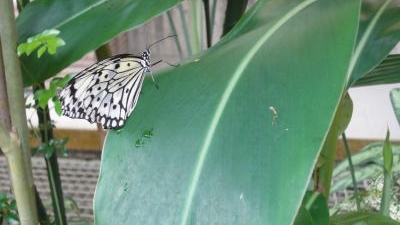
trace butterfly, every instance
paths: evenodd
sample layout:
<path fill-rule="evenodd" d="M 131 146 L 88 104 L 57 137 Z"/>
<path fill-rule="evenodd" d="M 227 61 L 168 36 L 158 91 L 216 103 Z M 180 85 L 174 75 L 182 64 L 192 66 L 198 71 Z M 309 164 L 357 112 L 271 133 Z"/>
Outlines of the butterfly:
<path fill-rule="evenodd" d="M 148 46 L 141 56 L 126 54 L 117 55 L 100 61 L 92 65 L 80 72 L 70 80 L 62 90 L 59 95 L 62 106 L 62 114 L 68 117 L 84 119 L 92 123 L 100 123 L 104 129 L 110 129 L 119 128 L 123 126 L 127 118 L 133 111 L 137 103 L 141 90 L 144 78 L 147 73 L 151 74 L 150 67 L 162 61 L 160 60 L 151 65 L 149 47 L 171 36 L 168 36 Z"/>

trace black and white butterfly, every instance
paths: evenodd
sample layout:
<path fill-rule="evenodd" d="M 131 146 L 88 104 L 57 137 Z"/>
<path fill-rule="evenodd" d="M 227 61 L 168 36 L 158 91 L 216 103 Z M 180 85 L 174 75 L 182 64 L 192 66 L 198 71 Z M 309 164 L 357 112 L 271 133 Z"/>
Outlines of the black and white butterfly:
<path fill-rule="evenodd" d="M 92 123 L 100 123 L 106 129 L 119 128 L 123 126 L 127 117 L 132 113 L 137 103 L 141 90 L 144 78 L 147 73 L 151 74 L 150 67 L 162 61 L 161 60 L 151 64 L 150 61 L 150 53 L 149 48 L 151 44 L 141 56 L 137 56 L 129 54 L 122 54 L 97 62 L 79 73 L 71 79 L 63 89 L 59 95 L 62 106 L 62 111 L 63 115 L 73 118 L 85 119 Z M 153 44 L 155 44 L 167 38 L 165 38 Z"/>

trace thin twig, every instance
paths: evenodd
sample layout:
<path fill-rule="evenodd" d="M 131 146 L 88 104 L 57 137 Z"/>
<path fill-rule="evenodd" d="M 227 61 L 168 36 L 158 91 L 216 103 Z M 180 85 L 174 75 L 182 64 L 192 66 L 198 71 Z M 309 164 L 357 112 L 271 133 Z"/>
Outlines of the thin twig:
<path fill-rule="evenodd" d="M 351 153 L 347 139 L 345 134 L 343 131 L 342 135 L 342 139 L 344 144 L 344 148 L 346 153 L 349 165 L 352 181 L 352 183 L 354 191 L 354 196 L 356 200 L 356 205 L 358 212 L 361 208 L 361 201 L 357 185 L 356 177 L 355 176 L 354 167 L 352 162 Z"/>

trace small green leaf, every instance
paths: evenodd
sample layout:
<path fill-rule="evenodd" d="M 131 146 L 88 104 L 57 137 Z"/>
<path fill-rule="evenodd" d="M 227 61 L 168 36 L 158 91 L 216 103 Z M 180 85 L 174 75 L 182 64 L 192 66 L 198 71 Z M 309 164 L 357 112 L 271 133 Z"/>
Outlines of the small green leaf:
<path fill-rule="evenodd" d="M 51 99 L 54 95 L 55 94 L 50 91 L 45 89 L 41 89 L 37 91 L 36 91 L 34 95 L 35 100 L 37 100 L 39 105 L 39 107 L 44 108 L 48 103 L 49 99 Z"/>
<path fill-rule="evenodd" d="M 22 43 L 17 47 L 17 51 L 18 55 L 22 55 L 24 52 L 26 55 L 30 55 L 34 50 L 38 49 L 37 56 L 39 59 L 46 51 L 46 50 L 51 54 L 55 54 L 57 50 L 58 47 L 65 45 L 65 41 L 59 37 L 60 31 L 56 30 L 52 29 L 54 30 L 46 30 L 41 33 L 29 38 L 28 38 L 26 43 Z"/>
<path fill-rule="evenodd" d="M 391 144 L 389 140 L 390 136 L 390 133 L 388 129 L 387 131 L 386 137 L 385 139 L 383 149 L 383 154 L 384 164 L 383 166 L 386 173 L 391 173 L 393 165 L 393 154 Z"/>
<path fill-rule="evenodd" d="M 54 102 L 54 109 L 57 114 L 57 115 L 61 116 L 62 112 L 62 106 L 60 100 L 57 96 L 55 96 L 52 99 L 53 104 Z"/>
<path fill-rule="evenodd" d="M 66 77 L 60 78 L 57 77 L 52 79 L 50 82 L 49 88 L 47 89 L 41 89 L 35 92 L 34 97 L 34 99 L 38 101 L 39 105 L 39 107 L 43 108 L 47 105 L 50 98 L 55 105 L 55 110 L 58 115 L 61 115 L 61 104 L 59 99 L 57 95 L 57 89 L 60 88 L 64 87 L 66 83 L 70 80 L 72 76 L 71 75 L 67 75 Z"/>
<path fill-rule="evenodd" d="M 25 54 L 29 55 L 37 48 L 42 44 L 39 42 L 27 42 L 29 43 L 24 43 L 20 44 L 17 48 L 17 52 L 19 56 L 23 54 L 23 53 L 27 53 Z"/>
<path fill-rule="evenodd" d="M 48 48 L 45 46 L 41 46 L 38 51 L 37 53 L 37 57 L 40 58 L 46 50 Z"/>
<path fill-rule="evenodd" d="M 59 77 L 53 77 L 55 78 L 51 79 L 50 84 L 50 88 L 63 88 L 69 81 L 73 76 L 70 74 L 68 74 L 61 78 Z"/>

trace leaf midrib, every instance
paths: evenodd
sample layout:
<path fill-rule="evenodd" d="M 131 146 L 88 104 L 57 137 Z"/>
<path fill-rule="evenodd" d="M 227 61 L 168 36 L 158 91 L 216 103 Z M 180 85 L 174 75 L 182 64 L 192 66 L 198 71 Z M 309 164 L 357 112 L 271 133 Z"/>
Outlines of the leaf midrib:
<path fill-rule="evenodd" d="M 230 97 L 238 82 L 247 66 L 260 48 L 274 33 L 288 21 L 297 14 L 308 6 L 314 2 L 319 0 L 307 0 L 299 4 L 286 14 L 279 20 L 255 43 L 253 47 L 249 49 L 248 53 L 244 55 L 243 60 L 239 64 L 222 95 L 220 99 L 213 117 L 208 127 L 207 132 L 196 163 L 186 199 L 182 213 L 181 225 L 185 225 L 187 224 L 192 206 L 194 195 L 196 191 L 203 166 L 217 127 Z"/>
<path fill-rule="evenodd" d="M 110 0 L 101 0 L 103 1 L 99 1 L 94 4 L 92 4 L 88 6 L 82 10 L 74 14 L 71 17 L 67 18 L 60 23 L 54 26 L 53 29 L 58 28 L 66 24 L 75 19 L 81 15 L 87 12 L 92 9 L 97 7 L 103 4 L 104 3 L 108 2 Z"/>

